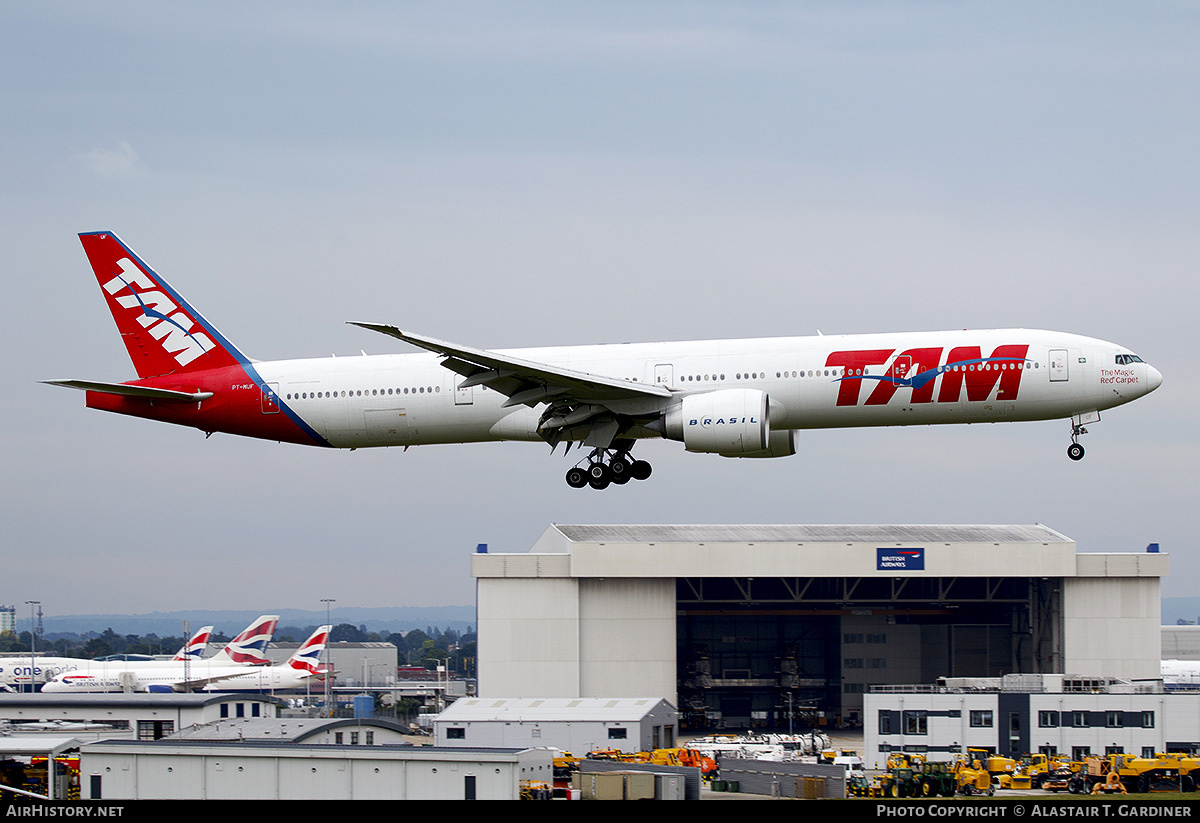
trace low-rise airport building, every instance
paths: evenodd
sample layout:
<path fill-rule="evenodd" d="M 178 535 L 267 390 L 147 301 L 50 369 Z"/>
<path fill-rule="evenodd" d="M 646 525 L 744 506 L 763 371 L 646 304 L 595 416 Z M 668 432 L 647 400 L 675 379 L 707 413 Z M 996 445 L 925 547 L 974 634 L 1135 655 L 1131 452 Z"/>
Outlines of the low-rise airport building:
<path fill-rule="evenodd" d="M 253 741 L 154 741 L 113 740 L 87 744 L 80 748 L 81 798 L 87 800 L 195 799 L 257 800 L 262 799 L 315 800 L 441 800 L 462 799 L 519 800 L 522 780 L 550 783 L 553 778 L 552 753 L 547 749 L 454 749 L 389 745 L 361 746 Z"/>
<path fill-rule="evenodd" d="M 475 553 L 471 570 L 478 583 L 479 689 L 480 697 L 569 698 L 661 697 L 679 708 L 682 727 L 787 727 L 790 718 L 856 725 L 864 722 L 864 698 L 873 686 L 902 683 L 932 684 L 940 677 L 998 677 L 1015 671 L 1140 681 L 1159 678 L 1162 639 L 1160 585 L 1168 570 L 1168 556 L 1157 551 L 1081 553 L 1071 539 L 1044 525 L 552 525 L 526 553 Z"/>
<path fill-rule="evenodd" d="M 674 707 L 661 698 L 569 698 L 531 699 L 465 698 L 457 701 L 436 717 L 433 724 L 436 746 L 505 747 L 547 746 L 578 753 L 609 749 L 632 753 L 677 746 L 678 713 Z"/>
<path fill-rule="evenodd" d="M 934 686 L 920 685 L 883 688 L 865 695 L 864 762 L 869 768 L 882 768 L 891 752 L 920 753 L 932 761 L 949 761 L 956 754 L 977 748 L 1015 758 L 1027 753 L 1062 754 L 1078 761 L 1086 757 L 1122 753 L 1151 757 L 1158 752 L 1200 752 L 1200 693 L 1165 693 L 1157 681 L 1137 682 L 1052 675 L 1011 675 L 999 678 L 946 678 Z"/>
<path fill-rule="evenodd" d="M 285 704 L 285 700 L 269 695 L 246 693 L 66 694 L 14 693 L 0 695 L 0 732 L 27 735 L 41 733 L 68 735 L 80 739 L 128 738 L 146 741 L 162 739 L 182 729 L 233 718 L 274 718 Z"/>

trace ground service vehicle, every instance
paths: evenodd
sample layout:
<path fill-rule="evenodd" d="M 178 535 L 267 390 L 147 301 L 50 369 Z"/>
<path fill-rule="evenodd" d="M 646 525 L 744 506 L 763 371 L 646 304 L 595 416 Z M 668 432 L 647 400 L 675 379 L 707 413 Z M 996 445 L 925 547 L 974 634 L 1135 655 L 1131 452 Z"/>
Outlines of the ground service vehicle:
<path fill-rule="evenodd" d="M 1097 786 L 1103 785 L 1107 791 L 1114 780 L 1119 781 L 1127 793 L 1143 793 L 1157 791 L 1189 791 L 1195 788 L 1194 778 L 1180 773 L 1181 759 L 1173 755 L 1157 755 L 1153 758 L 1143 758 L 1130 754 L 1114 754 L 1104 758 L 1087 758 L 1086 763 L 1086 781 L 1092 793 L 1096 793 Z"/>
<path fill-rule="evenodd" d="M 880 784 L 883 796 L 896 798 L 915 797 L 921 794 L 920 770 L 925 764 L 925 757 L 920 754 L 913 754 L 902 752 L 889 753 L 886 763 L 887 774 L 880 776 Z"/>
<path fill-rule="evenodd" d="M 972 759 L 965 755 L 960 755 L 951 763 L 951 769 L 955 779 L 956 790 L 960 793 L 967 795 L 985 794 L 990 795 L 994 793 L 993 779 L 991 774 L 978 759 Z"/>
<path fill-rule="evenodd" d="M 919 776 L 920 784 L 919 795 L 925 797 L 953 797 L 956 791 L 956 780 L 949 764 L 940 762 L 926 762 L 919 767 Z"/>

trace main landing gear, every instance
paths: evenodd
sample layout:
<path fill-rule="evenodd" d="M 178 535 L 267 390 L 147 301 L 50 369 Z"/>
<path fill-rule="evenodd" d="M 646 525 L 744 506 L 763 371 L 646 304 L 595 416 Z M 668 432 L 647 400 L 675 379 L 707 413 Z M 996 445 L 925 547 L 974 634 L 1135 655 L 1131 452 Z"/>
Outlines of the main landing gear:
<path fill-rule="evenodd" d="M 1078 437 L 1088 433 L 1087 429 L 1080 425 L 1073 423 L 1071 438 L 1072 442 L 1067 451 L 1069 458 L 1074 461 L 1078 461 L 1083 459 L 1085 452 L 1084 447 L 1078 443 Z"/>
<path fill-rule="evenodd" d="M 623 485 L 632 479 L 645 480 L 651 475 L 652 469 L 647 461 L 632 459 L 628 451 L 595 448 L 586 459 L 570 469 L 566 475 L 566 483 L 575 489 L 590 486 L 595 489 L 605 489 L 611 484 Z"/>

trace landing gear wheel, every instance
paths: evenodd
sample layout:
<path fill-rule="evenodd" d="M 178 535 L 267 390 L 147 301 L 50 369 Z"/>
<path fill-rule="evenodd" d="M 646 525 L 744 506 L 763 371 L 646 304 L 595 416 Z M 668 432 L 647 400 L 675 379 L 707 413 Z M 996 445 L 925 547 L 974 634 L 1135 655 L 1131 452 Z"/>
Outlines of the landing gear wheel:
<path fill-rule="evenodd" d="M 1073 443 L 1067 448 L 1067 453 L 1070 459 L 1074 461 L 1079 461 L 1084 457 L 1085 451 L 1081 445 L 1077 443 Z"/>
<path fill-rule="evenodd" d="M 590 482 L 596 487 L 595 483 L 599 481 L 603 481 L 605 487 L 612 481 L 612 474 L 608 466 L 599 462 L 594 462 L 589 465 L 586 471 Z"/>
<path fill-rule="evenodd" d="M 588 484 L 588 474 L 582 467 L 575 467 L 566 472 L 566 481 L 569 486 L 573 488 L 581 488 Z"/>
<path fill-rule="evenodd" d="M 620 484 L 628 481 L 631 477 L 630 472 L 632 468 L 632 462 L 625 457 L 620 455 L 615 455 L 610 462 L 609 467 L 612 477 L 613 482 Z"/>
<path fill-rule="evenodd" d="M 647 461 L 641 460 L 635 460 L 632 464 L 630 471 L 631 476 L 637 480 L 645 480 L 649 478 L 652 472 L 652 467 Z"/>
<path fill-rule="evenodd" d="M 602 490 L 610 486 L 611 480 L 606 476 L 600 478 L 592 477 L 588 481 L 588 483 L 593 489 Z"/>

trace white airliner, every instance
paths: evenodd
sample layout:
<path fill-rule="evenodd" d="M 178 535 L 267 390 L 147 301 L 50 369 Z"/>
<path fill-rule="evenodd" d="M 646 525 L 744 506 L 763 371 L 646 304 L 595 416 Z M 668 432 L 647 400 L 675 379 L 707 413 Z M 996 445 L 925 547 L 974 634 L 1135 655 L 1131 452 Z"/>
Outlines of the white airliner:
<path fill-rule="evenodd" d="M 1200 661 L 1190 660 L 1170 659 L 1161 661 L 1161 674 L 1165 688 L 1171 689 L 1184 689 L 1193 690 L 1200 689 Z"/>
<path fill-rule="evenodd" d="M 214 627 L 209 626 L 202 628 L 179 650 L 171 661 L 158 660 L 122 659 L 118 656 L 96 660 L 55 657 L 35 657 L 32 670 L 34 683 L 47 683 L 55 677 L 65 674 L 91 674 L 103 678 L 114 678 L 122 673 L 138 669 L 162 669 L 168 667 L 179 668 L 185 660 L 191 665 L 203 662 L 210 665 L 235 666 L 262 666 L 272 663 L 264 654 L 277 625 L 279 615 L 261 615 L 217 653 L 206 660 L 201 659 Z M 31 669 L 29 657 L 0 658 L 0 686 L 29 686 Z"/>
<path fill-rule="evenodd" d="M 169 667 L 147 668 L 133 668 L 123 671 L 105 673 L 67 672 L 54 678 L 43 687 L 42 693 L 148 692 L 243 691 L 266 692 L 299 689 L 314 680 L 321 680 L 330 673 L 319 662 L 320 655 L 326 645 L 331 627 L 322 625 L 284 664 L 273 666 L 252 666 L 223 664 L 201 661 L 186 666 L 175 664 Z"/>
<path fill-rule="evenodd" d="M 514 440 L 585 446 L 591 450 L 566 473 L 570 486 L 601 488 L 650 476 L 650 464 L 630 457 L 637 439 L 659 437 L 682 442 L 688 452 L 768 459 L 796 454 L 795 433 L 800 429 L 1070 419 L 1070 458 L 1084 457 L 1078 437 L 1107 410 L 1145 395 L 1160 386 L 1162 374 L 1124 346 L 1068 333 L 1021 329 L 980 330 L 603 345 L 493 351 L 445 342 L 382 323 L 354 323 L 425 349 L 428 353 L 259 362 L 249 359 L 110 231 L 79 235 L 140 379 L 123 383 L 56 379 L 47 383 L 85 390 L 87 407 L 194 427 L 200 430 L 327 447 L 350 448 Z"/>
<path fill-rule="evenodd" d="M 206 626 L 197 631 L 179 650 L 170 661 L 139 660 L 118 662 L 114 660 L 96 661 L 85 659 L 48 656 L 15 656 L 0 658 L 0 690 L 13 691 L 15 687 L 26 687 L 47 682 L 55 676 L 91 666 L 106 667 L 117 665 L 148 665 L 155 666 L 176 665 L 184 661 L 201 659 L 214 627 Z"/>

